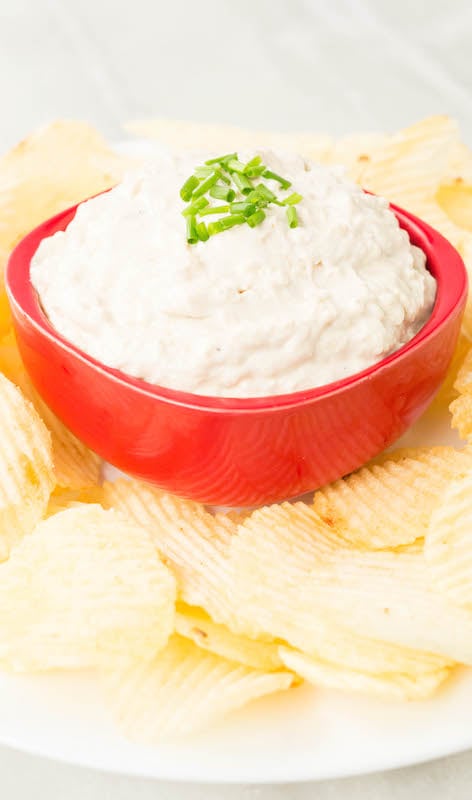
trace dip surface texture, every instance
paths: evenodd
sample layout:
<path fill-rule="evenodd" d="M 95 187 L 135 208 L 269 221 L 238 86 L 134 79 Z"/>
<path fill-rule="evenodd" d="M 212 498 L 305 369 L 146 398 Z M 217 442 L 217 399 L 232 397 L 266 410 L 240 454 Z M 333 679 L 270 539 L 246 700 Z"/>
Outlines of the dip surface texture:
<path fill-rule="evenodd" d="M 297 206 L 299 228 L 289 228 L 284 208 L 268 205 L 264 222 L 253 229 L 244 223 L 193 245 L 188 244 L 179 189 L 201 159 L 161 154 L 113 190 L 82 204 L 66 231 L 43 240 L 32 261 L 31 278 L 52 325 L 71 342 L 104 364 L 161 386 L 207 395 L 243 397 L 283 394 L 327 384 L 364 369 L 401 347 L 418 332 L 432 312 L 437 284 L 425 267 L 424 253 L 412 245 L 385 200 L 365 194 L 358 186 L 346 180 L 342 169 L 316 165 L 300 157 L 259 150 L 267 167 L 292 181 L 292 187 L 284 193 L 273 181 L 265 181 L 281 198 L 297 191 L 304 198 Z"/>

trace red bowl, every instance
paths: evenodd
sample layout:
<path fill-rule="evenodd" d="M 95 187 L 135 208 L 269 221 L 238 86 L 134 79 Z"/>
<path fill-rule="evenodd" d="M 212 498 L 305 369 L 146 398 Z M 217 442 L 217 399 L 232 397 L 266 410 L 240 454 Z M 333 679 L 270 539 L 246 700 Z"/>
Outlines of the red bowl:
<path fill-rule="evenodd" d="M 213 505 L 257 505 L 297 496 L 353 471 L 395 441 L 417 419 L 433 397 L 445 375 L 455 347 L 467 294 L 467 277 L 461 257 L 448 241 L 421 220 L 398 208 L 392 207 L 411 240 L 425 251 L 429 268 L 437 281 L 437 298 L 431 318 L 417 335 L 396 353 L 362 372 L 322 387 L 280 396 L 244 399 L 233 399 L 201 396 L 155 386 L 100 364 L 60 336 L 43 313 L 30 280 L 30 261 L 41 240 L 66 227 L 77 211 L 75 206 L 37 227 L 14 250 L 7 265 L 6 282 L 19 347 L 29 375 L 43 399 L 78 437 L 116 467 L 175 493 Z"/>

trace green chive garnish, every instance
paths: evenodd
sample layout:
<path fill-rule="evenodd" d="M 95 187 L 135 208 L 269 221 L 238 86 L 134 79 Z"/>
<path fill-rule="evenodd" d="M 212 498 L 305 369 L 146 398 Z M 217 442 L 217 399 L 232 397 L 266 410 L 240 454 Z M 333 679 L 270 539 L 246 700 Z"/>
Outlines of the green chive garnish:
<path fill-rule="evenodd" d="M 293 193 L 282 201 L 284 205 L 293 205 L 297 204 L 303 199 L 301 194 L 294 192 L 296 193 Z"/>
<path fill-rule="evenodd" d="M 230 214 L 229 216 L 223 217 L 218 221 L 224 231 L 225 230 L 231 228 L 237 225 L 242 224 L 246 222 L 246 217 L 242 214 Z"/>
<path fill-rule="evenodd" d="M 244 168 L 245 173 L 248 169 L 261 165 L 262 161 L 261 156 L 257 155 L 247 162 Z"/>
<path fill-rule="evenodd" d="M 224 200 L 228 202 L 232 202 L 235 198 L 235 193 L 232 189 L 225 186 L 214 185 L 210 188 L 209 193 L 213 198 Z"/>
<path fill-rule="evenodd" d="M 232 179 L 234 183 L 238 189 L 242 194 L 247 194 L 253 190 L 253 186 L 246 176 L 237 172 L 232 172 Z"/>
<path fill-rule="evenodd" d="M 195 216 L 191 216 L 187 218 L 187 242 L 190 244 L 195 244 L 199 239 L 196 225 Z"/>
<path fill-rule="evenodd" d="M 294 228 L 298 227 L 298 216 L 296 208 L 292 205 L 287 208 L 286 212 L 288 223 L 290 228 Z"/>
<path fill-rule="evenodd" d="M 209 237 L 209 235 L 206 224 L 203 222 L 201 222 L 196 225 L 196 230 L 198 237 L 200 241 L 207 241 Z"/>
<path fill-rule="evenodd" d="M 252 228 L 253 228 L 262 223 L 265 218 L 265 213 L 261 208 L 247 218 L 247 224 Z"/>
<path fill-rule="evenodd" d="M 276 198 L 276 196 L 268 187 L 261 183 L 256 186 L 255 190 L 257 194 L 260 198 L 269 202 L 273 202 Z"/>
<path fill-rule="evenodd" d="M 193 192 L 192 198 L 194 199 L 204 194 L 218 181 L 219 177 L 219 173 L 215 170 L 210 176 L 201 182 L 198 186 Z"/>
<path fill-rule="evenodd" d="M 232 158 L 225 162 L 225 166 L 229 171 L 244 174 L 245 170 L 245 165 L 240 162 L 237 158 Z"/>
<path fill-rule="evenodd" d="M 245 175 L 249 178 L 254 178 L 259 177 L 263 174 L 265 170 L 265 166 L 263 165 L 259 165 L 261 166 L 256 166 L 250 167 L 245 169 Z"/>
<path fill-rule="evenodd" d="M 206 242 L 209 237 L 246 222 L 252 228 L 262 223 L 266 217 L 265 209 L 268 205 L 285 207 L 288 225 L 292 228 L 299 226 L 299 218 L 295 206 L 303 200 L 302 196 L 295 191 L 283 199 L 270 189 L 263 179 L 277 182 L 282 190 L 287 190 L 291 186 L 291 182 L 266 167 L 258 154 L 244 164 L 238 159 L 238 154 L 234 152 L 209 159 L 202 165 L 198 166 L 181 188 L 180 195 L 188 204 L 182 213 L 186 219 L 188 243 L 193 244 L 199 241 Z M 219 215 L 218 219 L 207 224 L 201 219 L 209 215 Z M 210 198 L 226 202 L 220 205 L 210 205 Z M 254 179 L 259 179 L 259 183 L 254 184 Z"/>
<path fill-rule="evenodd" d="M 212 158 L 205 161 L 205 165 L 210 165 L 222 163 L 226 163 L 229 160 L 237 158 L 237 152 L 228 154 Z"/>
<path fill-rule="evenodd" d="M 256 211 L 256 207 L 253 203 L 242 201 L 240 202 L 235 202 L 231 204 L 230 209 L 232 213 L 240 213 L 244 214 L 244 216 L 248 217 L 252 215 Z"/>
<path fill-rule="evenodd" d="M 229 205 L 222 205 L 218 206 L 210 206 L 200 211 L 200 216 L 210 215 L 217 214 L 222 214 L 227 212 L 231 209 Z"/>
<path fill-rule="evenodd" d="M 208 232 L 210 236 L 212 236 L 221 232 L 224 230 L 220 223 L 220 219 L 219 221 L 209 223 L 208 228 Z"/>
<path fill-rule="evenodd" d="M 292 185 L 291 182 L 282 177 L 275 173 L 270 170 L 266 169 L 262 174 L 265 178 L 277 181 L 283 189 L 288 189 Z"/>
<path fill-rule="evenodd" d="M 209 205 L 209 201 L 204 197 L 199 197 L 192 203 L 183 210 L 182 213 L 184 216 L 195 215 Z"/>
<path fill-rule="evenodd" d="M 200 166 L 195 169 L 194 174 L 199 180 L 202 179 L 209 177 L 213 172 L 214 171 L 212 167 L 210 166 Z"/>
<path fill-rule="evenodd" d="M 183 185 L 180 191 L 180 196 L 184 202 L 188 202 L 192 197 L 194 189 L 198 186 L 199 182 L 198 178 L 193 175 L 188 178 Z"/>

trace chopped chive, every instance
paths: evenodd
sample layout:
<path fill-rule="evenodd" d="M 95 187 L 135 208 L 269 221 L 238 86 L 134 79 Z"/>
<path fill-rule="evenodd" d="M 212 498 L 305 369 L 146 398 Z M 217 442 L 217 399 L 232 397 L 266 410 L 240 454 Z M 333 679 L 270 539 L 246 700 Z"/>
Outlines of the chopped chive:
<path fill-rule="evenodd" d="M 205 161 L 205 165 L 211 165 L 215 164 L 224 163 L 234 158 L 237 158 L 237 154 L 236 152 L 228 154 L 209 159 Z"/>
<path fill-rule="evenodd" d="M 226 167 L 229 171 L 244 174 L 245 170 L 245 166 L 237 158 L 233 158 L 224 163 Z"/>
<path fill-rule="evenodd" d="M 187 242 L 190 244 L 195 244 L 199 239 L 197 231 L 195 217 L 191 216 L 187 218 Z"/>
<path fill-rule="evenodd" d="M 303 198 L 300 194 L 295 192 L 283 200 L 283 204 L 286 205 L 294 205 L 299 203 Z"/>
<path fill-rule="evenodd" d="M 287 207 L 286 213 L 288 222 L 290 228 L 294 228 L 298 227 L 298 215 L 295 207 L 292 205 Z"/>
<path fill-rule="evenodd" d="M 194 170 L 194 174 L 199 180 L 208 177 L 212 174 L 214 170 L 211 166 L 199 166 Z"/>
<path fill-rule="evenodd" d="M 222 214 L 227 212 L 231 209 L 229 205 L 221 205 L 219 206 L 211 206 L 207 207 L 200 211 L 200 216 L 203 216 L 217 214 Z"/>
<path fill-rule="evenodd" d="M 219 221 L 209 223 L 208 227 L 208 231 L 210 237 L 221 232 L 225 229 L 220 225 L 220 220 L 217 220 Z"/>
<path fill-rule="evenodd" d="M 194 199 L 203 195 L 218 181 L 219 175 L 218 171 L 214 171 L 209 177 L 202 181 L 194 191 L 192 196 Z"/>
<path fill-rule="evenodd" d="M 237 225 L 242 224 L 246 222 L 246 217 L 242 214 L 231 214 L 225 217 L 224 217 L 218 221 L 224 231 L 225 230 L 231 228 Z"/>
<path fill-rule="evenodd" d="M 188 206 L 182 211 L 182 215 L 187 216 L 191 215 L 195 215 L 209 205 L 209 201 L 204 197 L 198 198 L 192 203 Z"/>
<path fill-rule="evenodd" d="M 253 186 L 246 176 L 237 172 L 232 172 L 232 179 L 234 183 L 240 192 L 245 195 L 253 190 Z"/>
<path fill-rule="evenodd" d="M 262 223 L 265 218 L 265 213 L 262 209 L 258 209 L 258 210 L 247 218 L 247 223 L 252 229 L 261 223 Z"/>
<path fill-rule="evenodd" d="M 248 169 L 261 165 L 262 161 L 261 156 L 257 155 L 247 162 L 244 168 L 245 173 Z"/>
<path fill-rule="evenodd" d="M 219 173 L 219 179 L 226 184 L 230 186 L 231 182 L 230 178 L 226 175 L 224 171 L 220 170 Z"/>
<path fill-rule="evenodd" d="M 225 200 L 228 202 L 232 202 L 235 197 L 235 192 L 231 188 L 224 186 L 215 185 L 210 188 L 209 193 L 211 196 L 217 199 Z"/>
<path fill-rule="evenodd" d="M 256 210 L 256 206 L 252 203 L 244 201 L 239 202 L 231 203 L 230 209 L 232 213 L 243 213 L 247 217 L 254 213 Z"/>
<path fill-rule="evenodd" d="M 272 202 L 277 199 L 275 194 L 264 184 L 260 182 L 255 188 L 255 190 L 261 199 L 268 200 L 266 201 Z"/>
<path fill-rule="evenodd" d="M 283 189 L 288 189 L 292 185 L 291 182 L 271 171 L 266 169 L 262 174 L 265 178 L 277 181 Z"/>
<path fill-rule="evenodd" d="M 259 165 L 261 166 L 256 166 L 250 167 L 245 169 L 245 174 L 248 178 L 252 178 L 259 177 L 263 174 L 265 170 L 265 166 L 263 165 Z"/>
<path fill-rule="evenodd" d="M 206 224 L 203 222 L 201 222 L 196 225 L 196 230 L 198 237 L 200 241 L 207 241 L 209 237 L 209 235 Z"/>
<path fill-rule="evenodd" d="M 191 199 L 195 188 L 200 184 L 198 178 L 193 175 L 187 179 L 183 185 L 180 191 L 180 195 L 183 201 L 187 202 Z"/>

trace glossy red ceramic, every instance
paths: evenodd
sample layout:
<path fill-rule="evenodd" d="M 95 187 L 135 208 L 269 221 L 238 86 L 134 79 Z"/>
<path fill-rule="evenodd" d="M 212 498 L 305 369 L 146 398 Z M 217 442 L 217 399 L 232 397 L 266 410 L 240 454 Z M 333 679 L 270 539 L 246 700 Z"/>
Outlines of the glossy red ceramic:
<path fill-rule="evenodd" d="M 16 247 L 8 263 L 6 281 L 18 342 L 27 370 L 44 400 L 76 435 L 107 460 L 123 470 L 183 496 L 216 505 L 254 505 L 294 497 L 351 472 L 396 440 L 418 417 L 430 401 L 446 373 L 458 335 L 467 292 L 466 272 L 459 254 L 439 233 L 406 212 L 394 207 L 401 226 L 407 230 L 412 241 L 426 252 L 429 268 L 438 282 L 437 300 L 431 318 L 417 336 L 396 353 L 363 372 L 324 387 L 276 397 L 232 399 L 199 396 L 147 384 L 96 362 L 60 336 L 50 325 L 41 308 L 30 281 L 30 261 L 42 239 L 66 228 L 77 208 L 71 208 L 36 228 Z"/>

